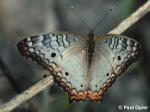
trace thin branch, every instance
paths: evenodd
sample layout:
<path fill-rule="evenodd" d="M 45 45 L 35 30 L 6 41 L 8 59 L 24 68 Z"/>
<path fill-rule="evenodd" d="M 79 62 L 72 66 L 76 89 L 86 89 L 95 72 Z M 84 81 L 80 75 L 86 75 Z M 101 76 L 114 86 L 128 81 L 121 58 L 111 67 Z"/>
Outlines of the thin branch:
<path fill-rule="evenodd" d="M 46 87 L 50 86 L 53 82 L 53 78 L 50 76 L 40 81 L 28 89 L 24 91 L 24 92 L 12 99 L 8 102 L 7 103 L 0 106 L 0 112 L 8 112 L 12 110 L 18 106 L 22 103 L 28 100 L 37 94 L 41 91 L 45 89 Z M 142 17 L 147 13 L 150 11 L 150 1 L 148 1 L 136 11 L 128 18 L 126 19 L 115 28 L 111 31 L 108 33 L 115 34 L 120 34 L 126 30 L 126 29 L 130 27 Z"/>
<path fill-rule="evenodd" d="M 148 0 L 145 4 L 138 9 L 133 13 L 132 13 L 130 17 L 129 17 L 123 21 L 115 28 L 111 31 L 110 30 L 109 34 L 120 34 L 126 30 L 139 20 L 141 18 L 145 15 L 150 11 L 150 0 Z"/>
<path fill-rule="evenodd" d="M 52 76 L 48 76 L 50 77 L 45 78 L 34 85 L 28 89 L 24 91 L 24 92 L 19 95 L 18 95 L 10 100 L 10 101 L 0 106 L 0 112 L 7 112 L 11 111 L 18 106 L 24 102 L 28 100 L 43 90 L 47 87 L 53 84 L 53 80 Z"/>
<path fill-rule="evenodd" d="M 11 73 L 7 66 L 4 62 L 0 56 L 0 68 L 4 75 L 4 77 L 5 75 L 7 79 L 10 83 L 10 84 L 13 88 L 17 94 L 21 93 L 21 88 L 17 82 L 16 82 L 14 78 L 13 79 L 14 74 Z M 38 108 L 37 107 L 34 103 L 33 101 L 27 101 L 26 104 L 28 105 L 28 109 L 33 109 L 37 112 Z"/>

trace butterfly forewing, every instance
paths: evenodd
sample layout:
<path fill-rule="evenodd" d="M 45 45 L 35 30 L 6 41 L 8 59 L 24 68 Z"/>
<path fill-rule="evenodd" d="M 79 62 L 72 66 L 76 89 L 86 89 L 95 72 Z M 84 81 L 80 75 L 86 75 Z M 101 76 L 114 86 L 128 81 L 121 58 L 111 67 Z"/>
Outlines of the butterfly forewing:
<path fill-rule="evenodd" d="M 23 40 L 17 44 L 17 46 L 19 50 L 25 57 L 30 58 L 34 61 L 41 65 L 46 69 L 50 71 L 54 77 L 55 81 L 56 82 L 68 92 L 71 98 L 71 100 L 84 100 L 86 96 L 86 92 L 84 92 L 87 88 L 87 81 L 86 83 L 87 78 L 86 76 L 87 72 L 86 53 L 85 49 L 84 48 L 85 43 L 85 39 L 79 35 L 61 32 L 62 33 L 52 33 L 40 35 L 33 36 Z M 78 92 L 81 91 L 79 95 L 78 96 Z"/>
<path fill-rule="evenodd" d="M 136 61 L 141 51 L 141 45 L 136 40 L 129 38 L 125 36 L 113 35 L 108 35 L 108 36 L 104 41 L 98 43 L 99 48 L 98 49 L 105 54 L 107 58 L 111 64 L 114 70 L 114 73 L 119 74 L 123 72 L 130 64 Z"/>
<path fill-rule="evenodd" d="M 91 91 L 93 91 L 97 92 L 97 94 L 95 98 L 95 100 L 100 99 L 102 94 L 103 94 L 110 85 L 114 82 L 115 78 L 123 72 L 131 63 L 135 62 L 137 58 L 139 55 L 141 49 L 140 45 L 137 41 L 124 36 L 112 35 L 107 35 L 105 39 L 101 40 L 100 42 L 100 39 L 95 39 L 98 40 L 96 43 L 96 51 L 94 55 L 92 64 L 90 69 L 89 76 L 91 77 L 91 81 L 90 85 Z M 100 95 L 98 99 L 98 97 L 97 95 Z M 99 38 L 101 37 L 97 37 L 95 38 Z M 92 96 L 91 99 L 93 98 Z"/>

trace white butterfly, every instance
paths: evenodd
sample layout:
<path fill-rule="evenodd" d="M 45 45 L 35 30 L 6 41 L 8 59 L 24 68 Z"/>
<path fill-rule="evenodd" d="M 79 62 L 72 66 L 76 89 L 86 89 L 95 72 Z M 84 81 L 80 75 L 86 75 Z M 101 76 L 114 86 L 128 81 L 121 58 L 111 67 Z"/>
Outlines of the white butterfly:
<path fill-rule="evenodd" d="M 137 41 L 130 38 L 124 36 L 114 35 L 106 35 L 102 37 L 95 37 L 91 31 L 87 36 L 83 36 L 76 34 L 64 32 L 59 32 L 57 33 L 52 33 L 32 36 L 21 41 L 17 45 L 18 50 L 20 51 L 22 55 L 32 59 L 34 61 L 41 65 L 46 69 L 51 72 L 54 77 L 55 82 L 63 88 L 67 92 L 69 96 L 71 101 L 81 101 L 87 99 L 87 98 L 93 101 L 100 101 L 103 94 L 110 85 L 115 81 L 116 77 L 124 71 L 132 62 L 136 61 L 141 49 L 141 45 Z"/>

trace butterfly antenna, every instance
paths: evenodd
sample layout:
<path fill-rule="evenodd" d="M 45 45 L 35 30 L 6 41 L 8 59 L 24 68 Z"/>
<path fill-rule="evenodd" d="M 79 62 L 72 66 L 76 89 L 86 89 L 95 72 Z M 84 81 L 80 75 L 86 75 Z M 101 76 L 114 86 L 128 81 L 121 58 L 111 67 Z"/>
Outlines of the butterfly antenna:
<path fill-rule="evenodd" d="M 110 13 L 113 9 L 115 7 L 111 7 L 105 14 L 102 18 L 95 26 L 92 30 L 94 33 L 96 29 L 96 28 L 101 25 L 101 24 L 104 20 Z"/>
<path fill-rule="evenodd" d="M 79 17 L 80 21 L 84 24 L 86 28 L 90 31 L 90 29 L 86 23 L 81 17 L 78 13 L 76 9 L 75 10 L 74 6 L 71 6 L 71 8 L 75 14 Z"/>

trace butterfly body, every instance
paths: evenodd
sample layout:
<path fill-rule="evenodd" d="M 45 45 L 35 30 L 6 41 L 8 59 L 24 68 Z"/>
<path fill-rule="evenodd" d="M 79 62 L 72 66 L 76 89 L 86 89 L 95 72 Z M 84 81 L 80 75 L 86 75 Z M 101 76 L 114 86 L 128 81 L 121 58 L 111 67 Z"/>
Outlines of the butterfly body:
<path fill-rule="evenodd" d="M 52 73 L 54 77 L 55 82 L 67 92 L 71 101 L 82 101 L 86 99 L 89 99 L 93 101 L 100 101 L 103 94 L 111 84 L 115 81 L 116 77 L 122 73 L 130 64 L 137 60 L 137 58 L 139 55 L 141 48 L 140 44 L 135 40 L 124 36 L 114 35 L 107 35 L 103 37 L 98 37 L 94 36 L 93 32 L 91 32 L 86 36 L 82 36 L 77 34 L 62 32 L 52 33 L 38 35 L 29 37 L 20 41 L 17 45 L 18 50 L 20 51 L 22 55 L 26 57 L 31 59 L 39 64 Z"/>
<path fill-rule="evenodd" d="M 89 69 L 92 62 L 92 59 L 95 52 L 95 41 L 93 32 L 91 32 L 86 36 L 88 37 L 87 40 L 87 45 L 88 51 L 87 49 L 88 55 L 88 61 Z"/>

